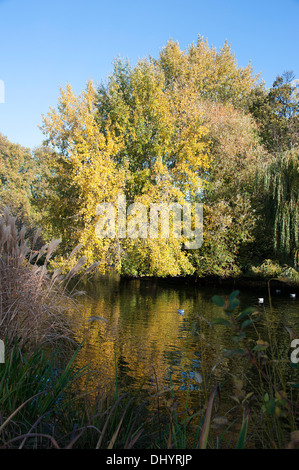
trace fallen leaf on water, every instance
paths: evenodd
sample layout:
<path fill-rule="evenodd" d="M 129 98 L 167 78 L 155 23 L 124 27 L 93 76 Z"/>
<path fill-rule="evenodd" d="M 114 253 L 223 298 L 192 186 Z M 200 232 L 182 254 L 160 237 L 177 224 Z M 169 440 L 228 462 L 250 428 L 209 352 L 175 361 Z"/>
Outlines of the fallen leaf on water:
<path fill-rule="evenodd" d="M 229 421 L 227 417 L 223 416 L 218 416 L 220 417 L 216 417 L 213 419 L 212 426 L 214 428 L 218 428 L 227 425 Z"/>
<path fill-rule="evenodd" d="M 100 316 L 91 316 L 85 321 L 102 321 L 107 322 L 107 319 L 104 318 Z"/>

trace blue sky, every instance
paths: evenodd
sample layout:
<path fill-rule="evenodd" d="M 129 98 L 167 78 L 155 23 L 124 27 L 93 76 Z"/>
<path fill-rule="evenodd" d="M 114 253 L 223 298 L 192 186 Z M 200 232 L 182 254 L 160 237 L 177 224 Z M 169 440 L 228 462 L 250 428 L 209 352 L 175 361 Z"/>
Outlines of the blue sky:
<path fill-rule="evenodd" d="M 0 79 L 5 86 L 5 102 L 1 104 L 1 89 L 0 94 L 0 131 L 12 141 L 31 148 L 42 143 L 43 136 L 38 127 L 41 122 L 41 115 L 46 114 L 50 106 L 56 107 L 60 87 L 70 83 L 78 94 L 91 78 L 97 85 L 111 73 L 114 59 L 119 56 L 126 58 L 133 64 L 140 58 L 150 55 L 156 57 L 169 38 L 177 40 L 182 50 L 196 40 L 199 34 L 208 40 L 209 44 L 219 49 L 227 39 L 240 66 L 246 66 L 250 60 L 255 73 L 260 73 L 267 86 L 271 86 L 277 74 L 291 69 L 299 79 L 299 56 L 298 52 L 299 38 L 299 0 L 253 0 L 249 1 L 231 0 L 138 0 L 84 0 L 53 0 L 49 1 L 33 0 L 0 0 Z"/>

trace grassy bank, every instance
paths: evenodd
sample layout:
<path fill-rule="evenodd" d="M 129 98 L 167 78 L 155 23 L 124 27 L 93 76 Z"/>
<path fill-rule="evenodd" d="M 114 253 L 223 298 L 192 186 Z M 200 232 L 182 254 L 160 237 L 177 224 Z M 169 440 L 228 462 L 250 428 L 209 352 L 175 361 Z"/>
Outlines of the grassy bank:
<path fill-rule="evenodd" d="M 162 278 L 152 277 L 141 277 L 142 281 L 156 281 L 163 285 L 164 283 L 168 285 L 193 285 L 201 287 L 209 286 L 217 288 L 224 288 L 233 290 L 240 289 L 248 291 L 257 289 L 260 290 L 264 289 L 268 291 L 269 285 L 271 294 L 274 294 L 278 288 L 283 295 L 288 295 L 291 293 L 299 293 L 299 282 L 286 277 L 276 277 L 256 275 L 241 275 L 243 276 L 225 278 L 221 277 L 212 276 L 201 278 L 193 276 L 175 277 L 166 277 Z M 130 276 L 122 277 L 122 279 L 132 280 L 138 278 Z"/>

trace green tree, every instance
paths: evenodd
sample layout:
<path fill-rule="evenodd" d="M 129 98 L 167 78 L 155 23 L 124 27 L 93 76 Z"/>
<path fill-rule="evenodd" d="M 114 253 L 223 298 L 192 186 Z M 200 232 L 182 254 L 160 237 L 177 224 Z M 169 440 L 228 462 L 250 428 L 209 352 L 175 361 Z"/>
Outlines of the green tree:
<path fill-rule="evenodd" d="M 29 228 L 37 221 L 38 215 L 31 204 L 32 190 L 33 184 L 35 177 L 37 165 L 30 149 L 21 146 L 21 145 L 12 143 L 4 136 L 0 133 L 0 210 L 2 213 L 5 206 L 9 207 L 12 213 L 18 220 L 19 225 L 23 223 Z"/>
<path fill-rule="evenodd" d="M 266 164 L 259 168 L 257 183 L 260 193 L 257 206 L 257 213 L 259 217 L 259 223 L 255 231 L 256 242 L 252 249 L 261 256 L 261 260 L 275 256 L 282 262 L 292 262 L 295 253 L 298 248 L 298 161 L 299 129 L 299 101 L 295 78 L 293 72 L 286 72 L 278 76 L 269 90 L 261 88 L 252 92 L 250 109 L 258 124 L 258 130 L 261 141 L 268 151 L 271 157 Z"/>
<path fill-rule="evenodd" d="M 299 248 L 299 153 L 298 149 L 292 149 L 272 159 L 267 166 L 262 176 L 264 188 L 265 202 L 265 212 L 267 215 L 267 224 L 272 236 L 272 245 L 276 254 L 279 256 L 282 262 L 294 262 L 296 256 Z"/>
<path fill-rule="evenodd" d="M 263 143 L 271 153 L 280 153 L 298 146 L 299 142 L 299 105 L 298 92 L 296 92 L 295 79 L 293 72 L 287 72 L 277 77 L 272 86 L 268 91 L 261 88 L 256 90 L 252 93 L 250 109 L 260 126 L 260 135 Z"/>
<path fill-rule="evenodd" d="M 254 234 L 257 224 L 257 216 L 256 209 L 260 200 L 260 192 L 256 184 L 256 170 L 268 160 L 269 156 L 259 142 L 257 128 L 253 118 L 249 114 L 235 108 L 230 103 L 219 103 L 204 101 L 201 105 L 205 124 L 209 130 L 208 138 L 210 143 L 211 164 L 208 173 L 206 186 L 202 196 L 205 206 L 204 242 L 202 248 L 192 255 L 194 265 L 199 275 L 215 274 L 225 276 L 233 275 L 241 272 L 242 264 L 250 262 L 243 254 L 249 254 L 247 250 L 254 238 Z"/>

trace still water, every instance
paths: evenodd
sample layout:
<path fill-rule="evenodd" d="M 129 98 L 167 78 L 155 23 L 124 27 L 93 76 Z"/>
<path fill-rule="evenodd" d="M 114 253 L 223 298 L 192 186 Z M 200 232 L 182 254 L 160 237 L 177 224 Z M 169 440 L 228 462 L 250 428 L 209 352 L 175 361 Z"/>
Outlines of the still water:
<path fill-rule="evenodd" d="M 90 364 L 96 372 L 94 387 L 113 388 L 117 377 L 118 384 L 126 390 L 134 391 L 142 387 L 149 395 L 162 392 L 168 389 L 171 384 L 178 395 L 188 390 L 196 401 L 201 390 L 209 391 L 214 384 L 224 385 L 224 395 L 232 393 L 233 376 L 244 377 L 244 363 L 241 359 L 221 357 L 223 348 L 237 347 L 231 341 L 232 332 L 227 328 L 219 325 L 212 327 L 210 323 L 213 318 L 224 315 L 222 310 L 211 301 L 212 296 L 216 294 L 226 296 L 234 289 L 223 289 L 219 287 L 202 287 L 196 283 L 156 281 L 152 280 L 120 280 L 114 277 L 104 277 L 85 286 L 86 294 L 81 300 L 82 314 L 78 331 L 78 340 L 84 340 L 84 345 L 80 355 L 80 365 Z M 299 298 L 291 299 L 289 293 L 276 294 L 274 289 L 270 307 L 267 289 L 248 290 L 240 289 L 240 309 L 250 306 L 255 306 L 260 315 L 262 326 L 257 330 L 250 326 L 248 331 L 254 339 L 267 339 L 267 334 L 276 346 L 278 357 L 290 371 L 290 336 L 285 326 L 292 328 L 298 338 Z M 102 316 L 106 321 L 97 320 L 87 321 L 92 316 Z M 249 369 L 246 379 L 256 380 Z M 261 307 L 258 303 L 258 297 L 264 297 L 265 301 Z M 178 314 L 178 309 L 184 309 L 184 315 Z"/>

